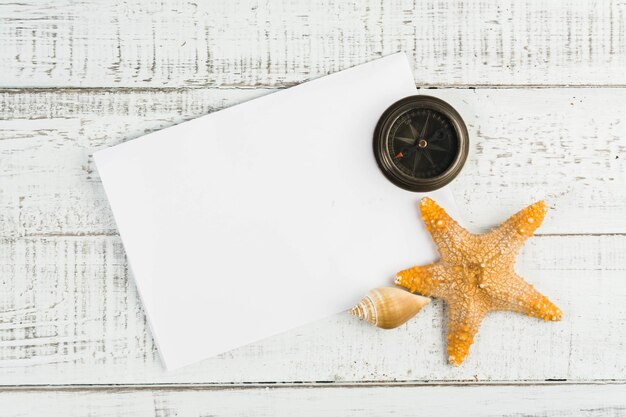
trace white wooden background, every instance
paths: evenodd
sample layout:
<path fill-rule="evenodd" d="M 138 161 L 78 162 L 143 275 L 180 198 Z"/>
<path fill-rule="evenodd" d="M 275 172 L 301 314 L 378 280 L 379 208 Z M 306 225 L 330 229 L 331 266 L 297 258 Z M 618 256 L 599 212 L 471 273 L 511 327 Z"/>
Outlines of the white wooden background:
<path fill-rule="evenodd" d="M 622 0 L 575 1 L 397 0 L 153 1 L 80 1 L 0 0 L 0 416 L 194 416 L 301 415 L 626 416 L 626 2 Z M 454 104 L 467 122 L 472 143 L 468 164 L 452 187 L 467 225 L 480 232 L 537 198 L 546 198 L 552 210 L 546 222 L 521 254 L 517 269 L 564 310 L 563 322 L 545 323 L 515 314 L 498 314 L 488 317 L 464 366 L 455 369 L 445 364 L 444 305 L 435 301 L 416 319 L 394 331 L 380 332 L 344 314 L 239 349 L 176 372 L 163 372 L 133 282 L 129 278 L 124 252 L 91 156 L 95 150 L 396 51 L 405 51 L 413 66 L 417 86 Z"/>

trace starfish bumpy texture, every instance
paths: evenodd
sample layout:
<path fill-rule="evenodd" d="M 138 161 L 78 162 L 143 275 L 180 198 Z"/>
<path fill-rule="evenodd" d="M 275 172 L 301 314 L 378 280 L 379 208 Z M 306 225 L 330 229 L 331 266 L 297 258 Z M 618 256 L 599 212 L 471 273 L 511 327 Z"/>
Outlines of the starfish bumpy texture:
<path fill-rule="evenodd" d="M 524 243 L 541 224 L 547 211 L 547 205 L 542 201 L 532 204 L 511 217 L 497 228 L 483 235 L 472 234 L 460 226 L 442 208 L 429 198 L 423 198 L 420 203 L 422 218 L 439 252 L 441 258 L 438 262 L 423 266 L 416 266 L 399 272 L 394 282 L 412 292 L 443 299 L 448 307 L 448 362 L 458 367 L 467 355 L 483 318 L 491 311 L 515 311 L 547 321 L 561 320 L 561 310 L 514 272 L 515 257 Z"/>

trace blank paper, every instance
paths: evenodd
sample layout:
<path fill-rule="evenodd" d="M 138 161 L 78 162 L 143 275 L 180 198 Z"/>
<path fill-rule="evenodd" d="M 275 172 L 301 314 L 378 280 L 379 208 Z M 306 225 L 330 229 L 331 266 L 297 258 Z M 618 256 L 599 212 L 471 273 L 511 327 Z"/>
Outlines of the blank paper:
<path fill-rule="evenodd" d="M 420 220 L 418 204 L 421 195 L 397 188 L 384 177 L 375 163 L 372 146 L 374 128 L 383 111 L 394 102 L 417 91 L 405 55 L 396 54 L 186 122 L 95 153 L 95 159 L 158 347 L 166 368 L 174 369 L 342 311 L 359 301 L 370 288 L 393 284 L 394 273 L 407 267 L 436 260 L 438 256 Z M 448 190 L 428 194 L 454 214 L 454 206 Z"/>

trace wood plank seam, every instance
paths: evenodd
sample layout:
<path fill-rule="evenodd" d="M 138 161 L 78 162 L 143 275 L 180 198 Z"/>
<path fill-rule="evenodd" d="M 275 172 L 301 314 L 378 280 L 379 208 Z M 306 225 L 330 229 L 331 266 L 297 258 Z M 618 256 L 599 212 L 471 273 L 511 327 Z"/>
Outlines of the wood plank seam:
<path fill-rule="evenodd" d="M 528 387 L 537 387 L 548 386 L 552 387 L 583 386 L 626 386 L 626 380 L 592 380 L 570 381 L 563 380 L 555 381 L 527 381 L 523 380 L 507 381 L 482 381 L 478 382 L 469 380 L 447 381 L 428 381 L 423 381 L 292 381 L 229 383 L 210 384 L 204 383 L 173 383 L 111 384 L 34 384 L 0 385 L 0 391 L 70 391 L 93 390 L 111 391 L 122 390 L 144 390 L 153 391 L 188 390 L 219 391 L 237 389 L 237 390 L 278 389 L 342 388 L 361 388 L 394 387 L 398 388 L 441 387 L 517 387 L 521 386 Z"/>

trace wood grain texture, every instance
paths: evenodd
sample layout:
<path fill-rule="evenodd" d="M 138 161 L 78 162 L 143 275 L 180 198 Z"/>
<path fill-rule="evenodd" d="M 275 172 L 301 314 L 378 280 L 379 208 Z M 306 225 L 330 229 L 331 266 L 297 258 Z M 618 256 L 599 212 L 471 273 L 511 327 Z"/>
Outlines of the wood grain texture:
<path fill-rule="evenodd" d="M 525 1 L 285 0 L 262 2 L 249 0 L 196 2 L 182 0 L 148 1 L 0 1 L 0 94 L 0 414 L 4 416 L 150 416 L 311 415 L 626 416 L 626 321 L 626 215 L 626 88 L 536 90 L 530 86 L 626 87 L 626 3 L 622 0 Z M 481 232 L 536 198 L 545 198 L 552 209 L 546 222 L 520 255 L 518 270 L 565 311 L 561 323 L 543 323 L 515 314 L 496 314 L 487 319 L 465 365 L 454 369 L 445 364 L 445 309 L 441 302 L 433 302 L 416 319 L 393 331 L 382 332 L 343 314 L 229 352 L 175 372 L 164 373 L 126 263 L 123 249 L 91 156 L 94 151 L 301 82 L 399 51 L 407 53 L 418 86 L 452 86 L 460 89 L 421 91 L 449 100 L 466 119 L 472 143 L 468 165 L 452 186 L 467 227 Z M 567 385 L 532 385 L 545 380 L 568 380 Z M 468 86 L 495 87 L 476 90 L 462 89 Z M 608 385 L 588 383 L 618 381 Z"/>
<path fill-rule="evenodd" d="M 626 5 L 622 0 L 526 1 L 457 0 L 448 2 L 432 0 L 423 1 L 327 0 L 288 0 L 261 2 L 252 0 L 195 2 L 180 0 L 149 2 L 136 0 L 123 2 L 94 0 L 43 2 L 36 0 L 23 0 L 19 2 L 0 2 L 0 85 L 7 87 L 123 87 L 159 87 L 206 86 L 237 87 L 286 86 L 353 66 L 393 52 L 404 51 L 409 55 L 418 85 L 626 85 Z"/>
<path fill-rule="evenodd" d="M 444 381 L 542 381 L 549 379 L 576 381 L 601 380 L 626 380 L 625 340 L 626 288 L 622 279 L 626 271 L 626 236 L 544 236 L 531 239 L 522 253 L 518 266 L 520 273 L 561 307 L 565 314 L 562 322 L 548 323 L 511 313 L 496 313 L 486 319 L 468 358 L 461 368 L 447 366 L 445 348 L 445 311 L 442 302 L 436 301 L 420 312 L 417 318 L 395 330 L 382 331 L 344 313 L 238 349 L 174 372 L 163 372 L 126 265 L 121 241 L 116 236 L 86 236 L 82 237 L 24 237 L 3 240 L 0 244 L 0 275 L 3 281 L 0 295 L 0 384 L 132 384 L 177 383 L 229 384 L 235 382 L 299 382 L 316 381 L 339 382 Z"/>
<path fill-rule="evenodd" d="M 85 389 L 50 391 L 11 391 L 0 393 L 0 408 L 5 416 L 58 417 L 72 417 L 96 415 L 106 417 L 168 416 L 194 417 L 209 416 L 223 417 L 230 416 L 320 416 L 371 417 L 384 415 L 413 416 L 434 416 L 491 417 L 495 416 L 558 417 L 580 416 L 589 417 L 623 417 L 626 413 L 626 385 L 555 385 L 549 386 L 422 386 L 318 388 L 296 387 L 233 389 L 212 390 L 200 388 L 185 390 L 167 388 L 149 389 Z"/>
<path fill-rule="evenodd" d="M 606 104 L 626 102 L 626 89 L 485 89 L 477 90 L 445 89 L 422 91 L 448 100 L 460 111 L 468 126 L 471 144 L 468 161 L 460 176 L 452 185 L 466 225 L 477 232 L 491 227 L 534 200 L 545 198 L 552 209 L 539 234 L 626 233 L 626 122 L 626 106 Z M 65 235 L 116 235 L 117 231 L 91 156 L 94 151 L 197 116 L 271 92 L 267 90 L 194 89 L 177 91 L 130 91 L 74 90 L 47 91 L 11 90 L 0 91 L 0 177 L 4 185 L 0 188 L 0 237 Z"/>
<path fill-rule="evenodd" d="M 4 90 L 0 94 L 0 216 L 0 266 L 5 285 L 1 289 L 0 384 L 153 383 L 199 383 L 331 381 L 503 381 L 561 379 L 574 380 L 626 380 L 626 364 L 623 359 L 625 287 L 620 279 L 625 269 L 626 236 L 624 155 L 626 135 L 623 106 L 605 106 L 608 97 L 617 102 L 626 98 L 626 89 L 595 89 L 427 90 L 455 104 L 468 123 L 472 144 L 468 165 L 453 187 L 467 224 L 479 231 L 491 226 L 534 199 L 546 197 L 553 209 L 541 232 L 545 235 L 532 241 L 519 264 L 527 277 L 566 311 L 566 321 L 553 325 L 504 314 L 488 319 L 466 365 L 458 370 L 445 365 L 442 303 L 435 303 L 416 320 L 394 332 L 379 332 L 343 314 L 237 350 L 175 373 L 163 373 L 127 268 L 121 244 L 91 157 L 95 150 L 267 93 L 273 90 L 209 89 L 175 90 Z"/>

